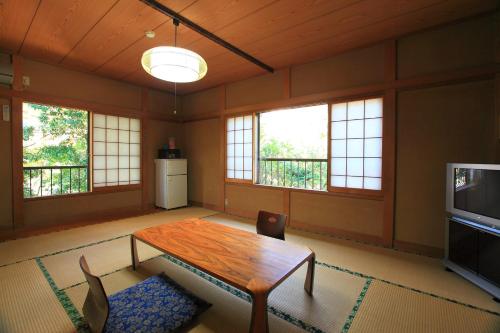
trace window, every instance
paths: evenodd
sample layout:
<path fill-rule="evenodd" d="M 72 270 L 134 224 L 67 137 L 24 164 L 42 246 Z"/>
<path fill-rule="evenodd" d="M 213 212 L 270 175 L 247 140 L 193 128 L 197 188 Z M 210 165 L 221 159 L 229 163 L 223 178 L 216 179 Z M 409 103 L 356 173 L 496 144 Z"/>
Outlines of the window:
<path fill-rule="evenodd" d="M 247 182 L 270 186 L 321 191 L 363 193 L 373 195 L 382 190 L 383 106 L 383 98 L 379 97 L 291 108 L 227 118 L 226 127 L 226 181 Z"/>
<path fill-rule="evenodd" d="M 253 119 L 252 115 L 245 115 L 247 116 L 242 116 L 227 118 L 226 127 L 226 153 L 226 179 L 248 180 L 251 181 L 253 177 Z"/>
<path fill-rule="evenodd" d="M 135 184 L 140 184 L 140 121 L 136 119 L 107 115 L 93 114 L 93 186 L 96 188 L 107 186 L 117 186 Z"/>
<path fill-rule="evenodd" d="M 53 196 L 101 190 L 108 186 L 124 186 L 140 184 L 141 180 L 141 128 L 139 119 L 91 113 L 89 111 L 25 102 L 23 106 L 23 190 L 25 198 Z"/>
<path fill-rule="evenodd" d="M 259 131 L 258 144 L 258 177 L 257 181 L 259 184 L 286 187 L 319 190 L 327 190 L 327 167 L 328 104 L 318 105 L 260 113 L 257 118 Z"/>
<path fill-rule="evenodd" d="M 383 111 L 382 98 L 374 98 L 333 104 L 331 112 L 331 187 L 377 190 L 382 190 L 382 129 L 383 125 L 382 118 Z"/>
<path fill-rule="evenodd" d="M 89 113 L 86 111 L 55 106 L 51 106 L 32 103 L 23 103 L 23 192 L 25 198 L 59 195 L 82 192 L 87 192 L 89 188 L 88 165 L 88 133 Z"/>

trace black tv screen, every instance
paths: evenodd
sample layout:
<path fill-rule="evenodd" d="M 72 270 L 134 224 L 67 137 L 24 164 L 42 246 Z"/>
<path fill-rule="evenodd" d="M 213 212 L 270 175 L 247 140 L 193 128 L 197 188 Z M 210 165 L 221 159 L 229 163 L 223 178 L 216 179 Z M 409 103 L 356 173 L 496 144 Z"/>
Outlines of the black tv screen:
<path fill-rule="evenodd" d="M 454 187 L 454 208 L 461 210 L 496 219 L 500 219 L 500 170 L 477 169 L 469 168 L 455 168 Z"/>

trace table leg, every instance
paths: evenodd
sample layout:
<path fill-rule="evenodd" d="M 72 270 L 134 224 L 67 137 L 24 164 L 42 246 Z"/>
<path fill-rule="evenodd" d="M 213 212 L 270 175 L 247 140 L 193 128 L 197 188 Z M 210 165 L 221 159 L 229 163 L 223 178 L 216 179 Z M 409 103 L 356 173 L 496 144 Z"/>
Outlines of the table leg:
<path fill-rule="evenodd" d="M 312 296 L 313 292 L 314 279 L 315 263 L 315 256 L 314 251 L 308 261 L 308 266 L 306 278 L 304 286 L 304 288 L 308 294 Z"/>
<path fill-rule="evenodd" d="M 136 237 L 135 239 L 134 235 L 131 235 L 131 239 L 130 237 L 131 243 L 131 249 L 132 265 L 132 269 L 135 270 L 136 270 L 139 264 L 139 259 L 137 251 Z"/>
<path fill-rule="evenodd" d="M 252 315 L 250 329 L 251 333 L 268 333 L 268 326 L 267 303 L 267 294 L 258 293 L 253 295 L 252 296 Z"/>

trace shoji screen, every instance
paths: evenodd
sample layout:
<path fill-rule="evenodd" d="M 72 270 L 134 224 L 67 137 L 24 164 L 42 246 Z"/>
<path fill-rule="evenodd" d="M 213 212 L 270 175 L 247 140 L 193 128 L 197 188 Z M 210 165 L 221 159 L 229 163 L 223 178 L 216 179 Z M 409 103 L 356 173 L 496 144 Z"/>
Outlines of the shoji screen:
<path fill-rule="evenodd" d="M 253 115 L 248 115 L 246 116 L 242 116 L 227 118 L 226 129 L 227 134 L 226 165 L 226 178 L 231 179 L 249 180 L 251 181 L 253 177 L 253 164 L 252 160 L 253 156 Z"/>
<path fill-rule="evenodd" d="M 93 113 L 93 187 L 116 186 L 127 185 L 140 183 L 140 120 L 131 118 L 97 114 Z"/>
<path fill-rule="evenodd" d="M 376 98 L 332 104 L 331 125 L 331 187 L 354 188 L 376 190 L 382 190 L 382 150 L 383 102 L 382 98 Z"/>

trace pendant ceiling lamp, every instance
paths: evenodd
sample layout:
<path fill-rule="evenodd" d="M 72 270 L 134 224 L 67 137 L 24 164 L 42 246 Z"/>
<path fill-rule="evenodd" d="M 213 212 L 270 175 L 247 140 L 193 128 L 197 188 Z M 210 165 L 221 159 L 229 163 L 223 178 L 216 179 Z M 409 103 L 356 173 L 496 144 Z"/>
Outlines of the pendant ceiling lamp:
<path fill-rule="evenodd" d="M 141 62 L 144 69 L 147 73 L 161 80 L 177 83 L 193 82 L 202 79 L 206 74 L 208 69 L 206 61 L 199 55 L 192 51 L 182 48 L 176 47 L 177 35 L 177 29 L 179 21 L 175 19 L 173 21 L 175 27 L 174 40 L 174 46 L 160 46 L 152 48 L 144 52 L 142 56 Z"/>

